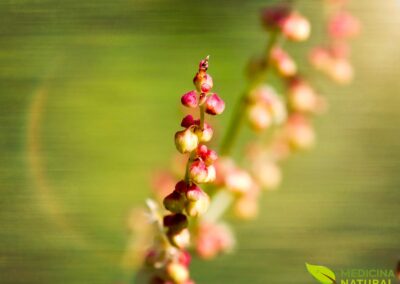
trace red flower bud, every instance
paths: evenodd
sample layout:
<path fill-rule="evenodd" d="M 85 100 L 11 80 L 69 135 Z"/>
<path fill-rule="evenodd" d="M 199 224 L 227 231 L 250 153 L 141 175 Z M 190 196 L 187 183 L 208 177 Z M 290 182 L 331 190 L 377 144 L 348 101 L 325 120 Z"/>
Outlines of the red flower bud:
<path fill-rule="evenodd" d="M 190 265 L 191 259 L 191 255 L 186 250 L 182 250 L 179 255 L 178 261 L 182 264 L 187 267 Z"/>
<path fill-rule="evenodd" d="M 181 123 L 181 126 L 186 128 L 190 128 L 189 127 L 196 124 L 196 120 L 194 119 L 192 115 L 187 115 L 182 119 Z"/>
<path fill-rule="evenodd" d="M 184 214 L 178 213 L 174 214 L 172 214 L 164 216 L 163 221 L 163 223 L 164 227 L 168 228 L 171 232 L 179 232 L 188 227 L 188 222 L 187 218 Z"/>
<path fill-rule="evenodd" d="M 225 108 L 225 104 L 223 100 L 216 94 L 214 93 L 215 94 L 211 94 L 207 99 L 205 104 L 206 110 L 205 108 L 206 113 L 213 115 L 217 115 L 222 113 L 223 112 Z"/>
<path fill-rule="evenodd" d="M 205 93 L 209 92 L 212 89 L 213 85 L 213 80 L 211 76 L 203 71 L 199 71 L 194 78 L 193 81 L 196 87 L 197 91 Z"/>
<path fill-rule="evenodd" d="M 185 181 L 182 180 L 178 182 L 175 186 L 175 191 L 181 193 L 181 194 L 186 193 L 187 189 L 187 185 Z"/>
<path fill-rule="evenodd" d="M 212 89 L 213 85 L 213 81 L 211 76 L 207 74 L 206 73 L 201 84 L 201 91 L 205 93 L 209 92 Z"/>
<path fill-rule="evenodd" d="M 218 156 L 216 152 L 214 150 L 208 149 L 206 145 L 200 145 L 197 150 L 197 153 L 200 158 L 204 161 L 206 165 L 210 165 L 214 163 L 218 158 Z"/>
<path fill-rule="evenodd" d="M 184 106 L 192 108 L 196 108 L 198 105 L 198 103 L 197 92 L 193 90 L 193 91 L 188 92 L 184 94 L 181 98 L 181 102 Z"/>
<path fill-rule="evenodd" d="M 182 153 L 187 153 L 191 152 L 197 148 L 199 140 L 196 134 L 192 132 L 193 131 L 189 128 L 182 131 L 177 132 L 175 135 L 175 144 L 178 151 Z"/>

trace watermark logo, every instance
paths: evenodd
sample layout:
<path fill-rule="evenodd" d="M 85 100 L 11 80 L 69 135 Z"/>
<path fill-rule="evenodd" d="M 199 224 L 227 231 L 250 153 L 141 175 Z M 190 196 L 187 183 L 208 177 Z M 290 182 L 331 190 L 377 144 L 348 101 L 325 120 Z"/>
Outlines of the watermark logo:
<path fill-rule="evenodd" d="M 328 268 L 324 266 L 314 265 L 306 263 L 306 267 L 308 271 L 319 283 L 326 284 L 336 284 L 336 276 L 334 272 Z"/>
<path fill-rule="evenodd" d="M 319 283 L 326 284 L 392 284 L 396 283 L 396 278 L 394 270 L 388 269 L 342 269 L 337 275 L 330 269 L 324 266 L 310 264 L 306 262 L 306 267 L 308 271 Z"/>

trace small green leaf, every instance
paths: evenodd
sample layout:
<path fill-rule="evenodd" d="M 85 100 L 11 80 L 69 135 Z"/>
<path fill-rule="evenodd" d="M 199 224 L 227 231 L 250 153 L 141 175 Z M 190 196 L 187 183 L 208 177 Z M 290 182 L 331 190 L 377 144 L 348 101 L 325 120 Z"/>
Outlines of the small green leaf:
<path fill-rule="evenodd" d="M 306 267 L 309 273 L 317 280 L 321 283 L 324 284 L 336 284 L 336 278 L 334 272 L 328 268 L 323 266 L 313 265 L 306 263 Z"/>

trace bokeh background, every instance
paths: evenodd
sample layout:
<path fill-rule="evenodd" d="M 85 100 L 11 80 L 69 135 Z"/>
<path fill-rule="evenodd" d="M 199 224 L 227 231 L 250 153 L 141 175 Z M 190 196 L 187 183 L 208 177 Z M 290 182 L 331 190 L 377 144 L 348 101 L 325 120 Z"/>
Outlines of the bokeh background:
<path fill-rule="evenodd" d="M 263 50 L 267 38 L 259 23 L 259 9 L 271 1 L 264 1 L 92 0 L 83 1 L 27 0 L 1 0 L 0 8 L 0 283 L 126 283 L 132 274 L 122 268 L 121 262 L 127 244 L 126 217 L 134 206 L 141 205 L 150 192 L 149 179 L 155 168 L 167 167 L 174 151 L 173 136 L 181 116 L 178 104 L 180 95 L 191 88 L 191 80 L 198 61 L 207 54 L 211 55 L 211 72 L 215 81 L 216 89 L 227 102 L 227 111 L 221 118 L 220 127 L 226 125 L 233 103 L 244 83 L 242 71 L 249 56 Z M 400 79 L 400 2 L 396 0 L 374 1 L 354 0 L 349 8 L 363 23 L 362 36 L 353 42 L 353 61 L 356 67 L 356 79 L 350 87 L 338 87 L 319 75 L 315 78 L 317 86 L 330 100 L 330 112 L 316 121 L 319 143 L 314 151 L 298 155 L 285 165 L 285 179 L 281 190 L 265 195 L 261 201 L 262 213 L 258 219 L 249 223 L 233 222 L 240 244 L 235 254 L 222 257 L 212 262 L 194 261 L 192 276 L 200 283 L 315 283 L 305 269 L 305 262 L 325 265 L 334 270 L 345 268 L 393 268 L 400 255 Z M 296 3 L 313 24 L 313 36 L 308 43 L 287 46 L 304 63 L 301 67 L 306 74 L 314 74 L 305 62 L 305 55 L 312 45 L 321 42 L 323 35 L 322 0 L 303 0 Z M 252 135 L 247 130 L 242 136 L 243 141 Z"/>

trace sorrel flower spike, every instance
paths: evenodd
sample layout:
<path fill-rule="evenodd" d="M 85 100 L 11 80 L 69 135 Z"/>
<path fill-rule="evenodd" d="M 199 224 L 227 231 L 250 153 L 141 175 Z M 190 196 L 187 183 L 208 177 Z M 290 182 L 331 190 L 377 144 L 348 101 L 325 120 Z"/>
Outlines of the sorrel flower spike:
<path fill-rule="evenodd" d="M 210 197 L 196 184 L 213 182 L 217 176 L 214 164 L 218 157 L 217 153 L 203 144 L 211 139 L 213 132 L 211 126 L 205 123 L 205 114 L 218 115 L 224 111 L 225 103 L 216 93 L 209 93 L 213 87 L 213 79 L 207 72 L 209 64 L 209 56 L 200 61 L 198 71 L 193 80 L 196 89 L 185 93 L 181 98 L 181 104 L 189 108 L 199 108 L 199 118 L 195 118 L 191 115 L 185 116 L 179 125 L 185 129 L 175 132 L 175 144 L 179 153 L 187 155 L 186 170 L 183 179 L 176 184 L 172 192 L 164 198 L 163 205 L 169 213 L 162 217 L 158 213 L 157 222 L 161 241 L 156 241 L 154 245 L 148 252 L 143 270 L 147 277 L 146 283 L 169 283 L 184 284 L 195 283 L 190 279 L 188 266 L 190 258 L 184 248 L 190 244 L 190 233 L 188 228 L 190 221 L 190 217 L 197 217 L 203 215 L 209 207 Z"/>

